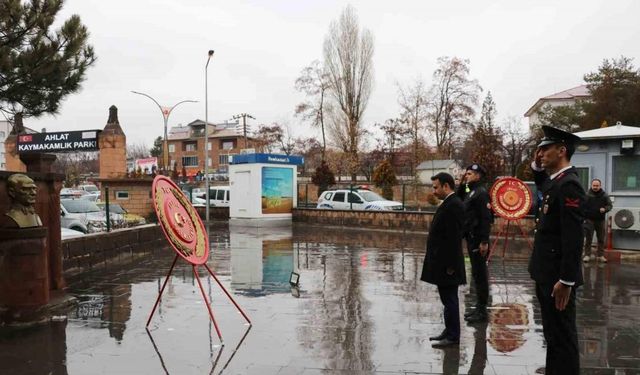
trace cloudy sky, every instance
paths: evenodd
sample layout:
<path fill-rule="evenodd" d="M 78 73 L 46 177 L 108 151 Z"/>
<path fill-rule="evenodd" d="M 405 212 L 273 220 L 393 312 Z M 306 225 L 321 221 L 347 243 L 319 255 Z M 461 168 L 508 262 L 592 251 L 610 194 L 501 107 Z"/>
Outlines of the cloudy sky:
<path fill-rule="evenodd" d="M 501 121 L 511 116 L 521 117 L 538 98 L 582 84 L 582 74 L 596 70 L 604 58 L 624 56 L 635 58 L 635 66 L 640 65 L 640 0 L 537 0 L 533 1 L 491 0 L 428 1 L 424 0 L 363 1 L 245 0 L 224 1 L 208 0 L 67 0 L 59 20 L 78 13 L 91 34 L 90 39 L 98 57 L 96 64 L 89 70 L 82 91 L 66 98 L 58 115 L 26 120 L 26 125 L 37 130 L 59 131 L 103 128 L 108 117 L 108 107 L 113 104 L 119 108 L 119 119 L 130 143 L 150 143 L 163 132 L 161 111 L 149 99 L 132 94 L 131 90 L 142 91 L 152 96 L 163 105 L 170 106 L 184 99 L 199 100 L 196 104 L 184 103 L 173 111 L 168 125 L 186 124 L 205 115 L 205 65 L 209 48 L 216 52 L 209 66 L 209 121 L 222 122 L 243 111 L 256 117 L 254 125 L 276 121 L 289 124 L 295 135 L 316 135 L 320 133 L 301 123 L 293 115 L 294 108 L 304 97 L 294 89 L 294 82 L 303 68 L 315 59 L 322 59 L 322 44 L 330 24 L 348 3 L 357 10 L 361 25 L 371 30 L 375 38 L 375 85 L 364 120 L 367 125 L 398 116 L 397 83 L 407 84 L 422 76 L 429 85 L 438 56 L 456 56 L 471 60 L 471 77 L 477 79 L 485 91 L 492 91 Z"/>

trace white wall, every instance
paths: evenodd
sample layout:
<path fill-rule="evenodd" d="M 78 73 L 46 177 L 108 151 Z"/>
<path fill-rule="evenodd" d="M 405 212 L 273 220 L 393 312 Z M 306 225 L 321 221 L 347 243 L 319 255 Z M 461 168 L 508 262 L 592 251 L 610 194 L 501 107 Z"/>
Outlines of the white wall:
<path fill-rule="evenodd" d="M 293 208 L 297 207 L 297 165 L 254 163 L 251 164 L 235 164 L 229 165 L 230 207 L 230 219 L 237 219 L 285 218 L 291 218 L 292 213 L 282 213 L 264 214 L 262 211 L 262 175 L 263 167 L 270 167 L 292 169 L 293 204 Z"/>

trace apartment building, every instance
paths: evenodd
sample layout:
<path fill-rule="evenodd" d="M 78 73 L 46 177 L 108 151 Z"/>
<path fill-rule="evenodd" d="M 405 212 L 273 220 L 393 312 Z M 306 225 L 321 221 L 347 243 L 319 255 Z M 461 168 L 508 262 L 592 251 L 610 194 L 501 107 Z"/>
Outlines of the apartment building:
<path fill-rule="evenodd" d="M 0 121 L 0 170 L 6 170 L 5 141 L 10 132 L 12 127 L 8 121 Z"/>
<path fill-rule="evenodd" d="M 591 99 L 591 94 L 588 89 L 587 85 L 583 85 L 540 98 L 536 102 L 533 106 L 528 109 L 524 116 L 528 118 L 530 129 L 539 125 L 539 113 L 544 107 L 548 105 L 552 107 L 567 106 L 571 106 L 580 101 L 583 101 Z"/>
<path fill-rule="evenodd" d="M 173 168 L 174 164 L 180 172 L 184 166 L 188 176 L 193 176 L 200 172 L 204 171 L 204 140 L 205 122 L 201 120 L 196 120 L 185 126 L 172 127 L 168 133 L 168 145 L 169 165 Z M 246 146 L 243 131 L 235 121 L 216 124 L 208 123 L 206 127 L 207 131 L 207 150 L 209 159 L 208 170 L 210 174 L 227 174 L 230 155 L 239 154 L 242 149 L 251 148 L 257 143 L 253 138 L 248 137 Z"/>
<path fill-rule="evenodd" d="M 8 121 L 0 121 L 0 170 L 6 170 L 6 153 L 5 142 L 7 138 L 12 130 L 12 124 Z M 25 127 L 25 132 L 32 134 L 36 132 L 32 129 Z"/>

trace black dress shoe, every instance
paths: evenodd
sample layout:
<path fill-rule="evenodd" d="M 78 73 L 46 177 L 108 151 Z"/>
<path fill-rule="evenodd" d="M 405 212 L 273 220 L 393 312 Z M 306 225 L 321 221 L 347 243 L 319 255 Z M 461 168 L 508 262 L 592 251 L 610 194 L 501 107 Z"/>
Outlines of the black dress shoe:
<path fill-rule="evenodd" d="M 432 344 L 432 347 L 435 348 L 440 348 L 444 347 L 455 346 L 459 345 L 459 340 L 453 340 L 446 338 L 445 339 L 438 341 Z"/>
<path fill-rule="evenodd" d="M 444 339 L 445 337 L 446 339 L 446 331 L 445 329 L 442 333 L 436 336 L 429 337 L 429 341 L 439 341 Z"/>
<path fill-rule="evenodd" d="M 475 310 L 477 311 L 473 314 L 467 317 L 465 317 L 465 321 L 466 321 L 471 324 L 476 323 L 482 323 L 487 322 L 488 318 L 488 315 L 485 309 L 485 311 Z"/>

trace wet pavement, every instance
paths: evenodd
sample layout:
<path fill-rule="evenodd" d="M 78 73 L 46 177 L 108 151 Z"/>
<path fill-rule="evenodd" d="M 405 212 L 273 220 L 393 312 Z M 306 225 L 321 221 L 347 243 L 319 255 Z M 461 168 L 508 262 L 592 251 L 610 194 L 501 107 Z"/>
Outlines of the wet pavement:
<path fill-rule="evenodd" d="M 254 323 L 249 326 L 202 266 L 198 271 L 225 343 L 221 345 L 207 312 L 191 267 L 180 259 L 147 332 L 144 326 L 175 254 L 167 248 L 126 266 L 97 271 L 69 281 L 69 292 L 81 302 L 66 316 L 44 326 L 0 336 L 0 374 L 343 374 L 533 374 L 544 362 L 545 353 L 540 313 L 526 268 L 526 248 L 507 251 L 507 259 L 495 257 L 490 264 L 492 305 L 488 324 L 462 327 L 461 347 L 453 349 L 433 349 L 427 338 L 442 331 L 442 309 L 435 287 L 419 281 L 426 238 L 425 234 L 354 230 L 307 226 L 282 229 L 232 228 L 223 223 L 212 226 L 212 252 L 208 264 Z M 585 266 L 585 285 L 578 290 L 578 326 L 583 374 L 640 374 L 640 263 Z M 472 306 L 468 285 L 460 289 L 462 306 Z M 292 270 L 300 274 L 299 288 L 291 288 L 289 281 Z"/>

